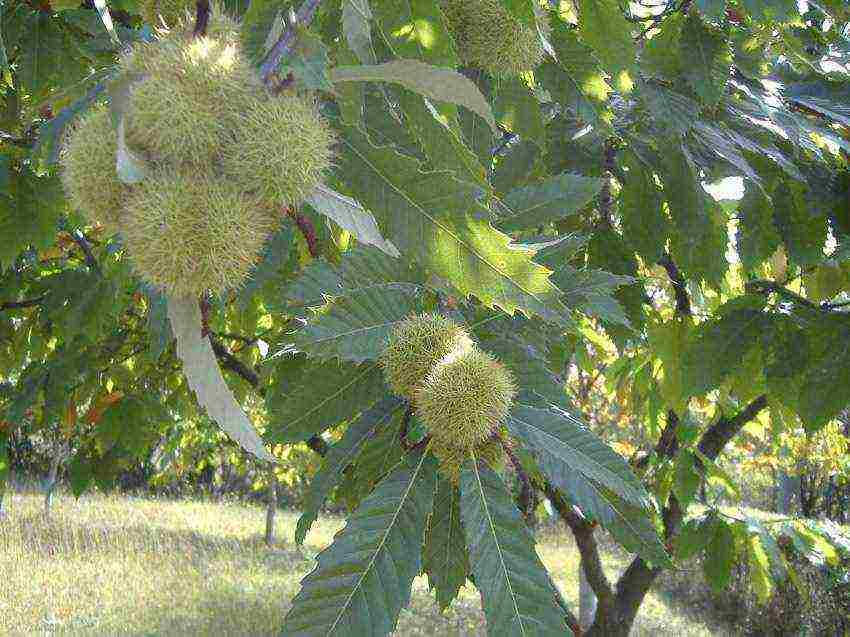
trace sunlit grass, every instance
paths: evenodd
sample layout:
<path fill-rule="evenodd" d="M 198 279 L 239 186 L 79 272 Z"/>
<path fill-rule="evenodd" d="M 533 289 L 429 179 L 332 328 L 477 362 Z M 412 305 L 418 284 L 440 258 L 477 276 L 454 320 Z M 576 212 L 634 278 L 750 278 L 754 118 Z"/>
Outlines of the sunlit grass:
<path fill-rule="evenodd" d="M 315 524 L 302 553 L 291 540 L 298 513 L 281 511 L 278 522 L 278 545 L 270 550 L 261 540 L 265 513 L 258 507 L 190 501 L 179 502 L 111 496 L 87 496 L 79 501 L 62 494 L 56 499 L 51 520 L 43 519 L 41 498 L 35 494 L 8 494 L 4 507 L 8 513 L 0 522 L 0 635 L 276 635 L 301 578 L 312 568 L 314 555 L 331 540 L 343 521 L 327 516 Z M 411 607 L 402 613 L 397 635 L 485 635 L 484 623 L 477 591 L 467 587 L 446 614 L 440 614 L 427 589 L 427 579 L 416 579 Z M 648 596 L 633 632 L 637 635 L 703 636 L 725 634 L 715 627 L 704 626 L 669 604 L 661 593 Z M 568 601 L 574 604 L 577 598 L 577 555 L 571 538 L 553 529 L 542 532 L 539 552 Z M 625 566 L 627 557 L 611 550 L 604 552 L 604 564 L 612 574 Z"/>

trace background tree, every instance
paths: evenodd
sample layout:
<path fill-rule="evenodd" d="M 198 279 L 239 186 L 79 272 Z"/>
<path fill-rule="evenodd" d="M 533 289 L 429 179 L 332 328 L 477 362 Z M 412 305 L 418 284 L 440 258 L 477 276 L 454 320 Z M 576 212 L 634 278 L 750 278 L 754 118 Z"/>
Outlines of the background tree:
<path fill-rule="evenodd" d="M 394 626 L 415 575 L 424 569 L 441 605 L 448 605 L 468 578 L 480 588 L 491 634 L 579 634 L 580 628 L 538 560 L 527 524 L 540 497 L 546 497 L 577 539 L 585 578 L 599 602 L 588 635 L 627 635 L 647 591 L 670 560 L 703 552 L 708 580 L 722 589 L 737 559 L 750 563 L 753 587 L 764 597 L 793 570 L 780 545 L 837 559 L 832 527 L 795 520 L 776 527 L 723 515 L 719 503 L 739 496 L 723 457 L 745 450 L 752 457 L 829 440 L 832 478 L 846 462 L 846 432 L 835 422 L 850 401 L 848 141 L 848 8 L 838 0 L 804 4 L 782 0 L 651 2 L 501 0 L 400 2 L 387 0 L 261 1 L 190 5 L 182 23 L 157 4 L 151 12 L 129 0 L 112 4 L 12 1 L 2 4 L 0 39 L 0 372 L 4 413 L 0 436 L 0 481 L 21 440 L 59 440 L 71 453 L 67 471 L 75 492 L 109 484 L 130 467 L 175 450 L 204 410 L 251 453 L 272 460 L 268 447 L 304 443 L 323 459 L 304 496 L 298 542 L 330 497 L 351 511 L 348 525 L 305 580 L 286 623 L 287 634 L 386 634 Z M 78 210 L 63 193 L 58 162 L 67 131 L 108 101 L 115 130 L 115 170 L 94 175 L 150 190 L 142 149 L 121 136 L 135 125 L 117 60 L 124 47 L 166 36 L 151 27 L 170 24 L 179 38 L 220 37 L 216 21 L 225 9 L 240 19 L 239 43 L 270 99 L 313 99 L 335 138 L 333 166 L 302 203 L 284 206 L 247 283 L 212 295 L 181 296 L 162 278 L 157 288 L 133 273 L 134 236 Z M 379 364 L 392 329 L 411 313 L 447 315 L 514 375 L 519 394 L 493 441 L 504 461 L 491 468 L 470 447 L 457 483 L 436 465 L 427 423 L 385 385 Z M 596 538 L 600 526 L 636 557 L 614 583 L 602 571 Z M 268 137 L 232 147 L 278 159 L 299 140 Z M 686 512 L 703 490 L 708 509 L 690 520 Z M 714 195 L 736 177 L 743 196 Z M 630 465 L 585 427 L 580 417 L 627 458 Z"/>

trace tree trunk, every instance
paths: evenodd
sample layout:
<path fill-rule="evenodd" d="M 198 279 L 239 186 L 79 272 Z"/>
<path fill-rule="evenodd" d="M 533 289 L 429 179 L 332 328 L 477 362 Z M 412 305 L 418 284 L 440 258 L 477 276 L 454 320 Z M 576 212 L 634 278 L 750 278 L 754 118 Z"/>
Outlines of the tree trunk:
<path fill-rule="evenodd" d="M 45 481 L 44 492 L 44 514 L 46 518 L 50 517 L 54 492 L 58 482 L 58 478 L 59 470 L 65 454 L 65 444 L 57 442 L 54 446 L 54 453 L 52 458 L 48 475 Z"/>
<path fill-rule="evenodd" d="M 587 579 L 584 569 L 580 567 L 579 570 L 579 623 L 582 631 L 586 631 L 594 622 L 597 610 L 597 598 Z"/>
<path fill-rule="evenodd" d="M 800 490 L 799 477 L 792 476 L 783 471 L 778 471 L 776 475 L 775 486 L 775 510 L 777 513 L 790 514 L 794 508 L 795 494 Z"/>
<path fill-rule="evenodd" d="M 269 470 L 269 494 L 266 514 L 265 543 L 270 546 L 274 545 L 275 533 L 275 520 L 279 494 L 278 480 L 273 465 Z"/>

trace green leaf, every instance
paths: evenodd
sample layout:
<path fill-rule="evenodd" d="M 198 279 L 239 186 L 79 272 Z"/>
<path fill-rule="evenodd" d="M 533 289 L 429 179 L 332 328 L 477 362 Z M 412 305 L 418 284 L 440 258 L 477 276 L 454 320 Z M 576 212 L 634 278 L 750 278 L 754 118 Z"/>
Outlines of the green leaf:
<path fill-rule="evenodd" d="M 827 220 L 810 207 L 812 193 L 805 195 L 793 184 L 781 182 L 772 193 L 775 224 L 788 250 L 788 255 L 801 265 L 810 265 L 823 259 L 823 250 L 828 234 Z"/>
<path fill-rule="evenodd" d="M 726 7 L 726 0 L 696 0 L 696 5 L 705 16 L 709 18 L 719 18 L 724 15 Z"/>
<path fill-rule="evenodd" d="M 263 441 L 224 381 L 208 337 L 202 335 L 202 325 L 200 307 L 197 299 L 168 297 L 168 315 L 175 338 L 177 355 L 183 364 L 183 371 L 189 387 L 196 395 L 199 405 L 206 409 L 208 415 L 236 442 L 247 451 L 261 459 L 274 462 L 275 458 L 264 448 Z"/>
<path fill-rule="evenodd" d="M 401 445 L 399 433 L 407 410 L 397 410 L 391 419 L 384 421 L 377 426 L 375 434 L 366 441 L 354 464 L 345 474 L 339 489 L 339 499 L 344 501 L 351 510 L 371 492 L 375 485 L 389 473 L 404 456 L 406 452 Z"/>
<path fill-rule="evenodd" d="M 384 350 L 388 336 L 394 325 L 412 313 L 422 311 L 421 300 L 417 297 L 417 287 L 401 283 L 394 283 L 380 286 L 367 287 L 347 295 L 333 302 L 327 311 L 319 314 L 318 318 L 296 333 L 294 341 L 298 349 L 310 356 L 325 359 L 336 357 L 344 361 L 360 362 L 377 359 Z"/>
<path fill-rule="evenodd" d="M 348 419 L 354 414 L 369 408 L 387 393 L 380 367 L 375 362 L 356 365 L 334 361 L 311 361 L 303 368 L 299 366 L 291 374 L 289 362 L 285 356 L 276 372 L 275 381 L 268 391 L 266 402 L 271 417 L 269 437 L 276 442 L 294 443 L 302 441 Z"/>
<path fill-rule="evenodd" d="M 375 147 L 356 129 L 347 129 L 339 159 L 339 169 L 356 198 L 374 213 L 386 230 L 386 234 L 406 257 L 415 259 L 439 276 L 449 280 L 464 296 L 474 294 L 486 306 L 499 306 L 512 315 L 518 310 L 547 317 L 554 321 L 566 321 L 564 308 L 558 299 L 558 290 L 549 280 L 549 271 L 533 263 L 529 252 L 509 247 L 510 237 L 494 230 L 476 200 L 478 190 L 475 186 L 455 179 L 447 172 L 421 172 L 419 162 L 388 149 Z"/>
<path fill-rule="evenodd" d="M 846 389 L 850 386 L 850 319 L 846 316 L 837 314 L 821 318 L 812 328 L 810 363 L 803 376 L 803 382 L 800 392 L 800 415 L 809 430 L 817 430 L 839 414 L 850 402 Z"/>
<path fill-rule="evenodd" d="M 284 276 L 286 263 L 291 257 L 293 251 L 294 231 L 292 226 L 287 224 L 272 235 L 265 245 L 261 259 L 252 270 L 250 276 L 237 292 L 241 308 L 247 307 L 254 296 L 269 284 L 278 280 Z"/>
<path fill-rule="evenodd" d="M 682 506 L 686 507 L 693 501 L 701 482 L 700 476 L 695 467 L 695 456 L 688 450 L 682 450 L 678 455 L 676 460 L 674 477 L 673 490 Z"/>
<path fill-rule="evenodd" d="M 281 294 L 282 300 L 279 307 L 284 307 L 289 304 L 312 307 L 317 307 L 325 304 L 328 296 L 338 296 L 342 291 L 340 274 L 325 260 L 320 258 L 311 261 L 301 272 L 298 278 L 284 288 Z"/>
<path fill-rule="evenodd" d="M 39 127 L 38 139 L 33 149 L 33 155 L 41 160 L 42 166 L 47 167 L 55 165 L 58 161 L 62 141 L 68 126 L 72 122 L 103 96 L 107 86 L 108 79 L 98 83 L 83 96 L 64 108 L 52 118 L 45 121 Z"/>
<path fill-rule="evenodd" d="M 566 468 L 580 473 L 590 480 L 599 483 L 627 501 L 639 507 L 648 507 L 649 498 L 644 488 L 631 471 L 625 460 L 595 435 L 580 421 L 567 412 L 554 408 L 546 410 L 519 404 L 514 407 L 507 422 L 509 430 L 526 444 L 530 450 L 543 456 L 549 456 L 551 461 L 563 464 Z"/>
<path fill-rule="evenodd" d="M 55 239 L 57 226 L 63 210 L 64 196 L 59 178 L 54 175 L 42 177 L 37 175 L 26 166 L 19 171 L 12 169 L 7 172 L 9 178 L 5 192 L 0 191 L 0 236 L 4 237 L 0 243 L 0 265 L 9 265 L 24 250 L 30 246 L 36 249 L 42 249 L 51 245 Z"/>
<path fill-rule="evenodd" d="M 752 184 L 746 182 L 744 195 L 739 204 L 737 214 L 738 218 L 736 242 L 741 261 L 746 269 L 751 270 L 772 256 L 780 245 L 782 240 L 773 221 L 773 205 L 763 192 Z"/>
<path fill-rule="evenodd" d="M 489 190 L 486 173 L 476 155 L 465 144 L 461 136 L 457 118 L 457 108 L 451 104 L 444 104 L 439 111 L 429 100 L 411 91 L 400 89 L 396 97 L 404 114 L 407 127 L 416 138 L 433 169 L 452 171 L 460 179 L 469 181 Z"/>
<path fill-rule="evenodd" d="M 633 26 L 624 16 L 618 0 L 577 0 L 580 16 L 579 33 L 583 41 L 593 48 L 603 65 L 615 76 L 623 71 L 630 72 L 634 67 L 637 54 L 631 32 Z"/>
<path fill-rule="evenodd" d="M 688 342 L 688 336 L 692 327 L 691 321 L 679 318 L 675 318 L 668 322 L 650 324 L 647 329 L 647 335 L 653 351 L 662 364 L 663 370 L 663 377 L 660 382 L 660 391 L 666 403 L 678 414 L 684 414 L 687 406 L 688 396 L 684 389 L 682 357 Z"/>
<path fill-rule="evenodd" d="M 147 298 L 148 313 L 147 324 L 147 330 L 149 342 L 149 350 L 151 357 L 155 360 L 159 358 L 172 340 L 173 336 L 167 315 L 167 299 L 161 292 L 152 286 L 145 286 L 144 288 Z"/>
<path fill-rule="evenodd" d="M 74 43 L 66 34 L 61 21 L 53 17 L 50 12 L 39 11 L 30 15 L 23 26 L 24 31 L 21 35 L 21 43 L 20 54 L 17 60 L 16 78 L 25 92 L 32 95 L 39 95 L 46 91 L 63 70 L 70 72 L 75 61 L 68 53 L 75 48 Z"/>
<path fill-rule="evenodd" d="M 556 380 L 554 375 L 547 366 L 546 361 L 533 346 L 512 336 L 481 336 L 478 340 L 483 349 L 495 355 L 498 360 L 510 370 L 516 379 L 521 396 L 529 402 L 541 407 L 554 404 L 566 409 L 571 406 L 564 388 L 563 381 Z"/>
<path fill-rule="evenodd" d="M 735 370 L 752 348 L 758 345 L 763 334 L 771 328 L 772 318 L 757 307 L 732 309 L 718 318 L 705 321 L 698 326 L 686 348 L 681 362 L 683 389 L 685 395 L 701 395 L 719 386 L 727 376 Z"/>
<path fill-rule="evenodd" d="M 502 211 L 496 225 L 505 232 L 511 232 L 519 230 L 531 230 L 574 214 L 591 202 L 601 188 L 603 180 L 570 173 L 564 173 L 536 184 L 514 189 L 507 194 L 503 202 L 507 213 Z"/>
<path fill-rule="evenodd" d="M 696 101 L 664 86 L 663 84 L 654 82 L 645 82 L 640 85 L 639 96 L 650 116 L 655 129 L 661 138 L 675 138 L 689 131 L 699 119 L 700 107 Z"/>
<path fill-rule="evenodd" d="M 399 252 L 392 243 L 384 239 L 373 216 L 355 200 L 339 193 L 325 186 L 320 185 L 306 200 L 317 211 L 333 220 L 342 228 L 349 231 L 363 244 L 372 245 L 394 257 L 400 256 Z"/>
<path fill-rule="evenodd" d="M 284 17 L 288 7 L 277 0 L 252 0 L 242 20 L 240 35 L 242 47 L 248 57 L 254 64 L 259 65 L 266 57 L 272 46 L 283 32 L 285 25 Z M 285 4 L 293 5 L 289 2 Z"/>
<path fill-rule="evenodd" d="M 747 535 L 747 558 L 750 583 L 758 599 L 761 604 L 766 604 L 773 592 L 773 577 L 771 571 L 769 558 L 762 542 L 762 536 L 758 535 Z"/>
<path fill-rule="evenodd" d="M 489 637 L 528 635 L 560 637 L 573 634 L 565 623 L 563 613 L 556 601 L 549 577 L 534 548 L 534 541 L 525 523 L 497 474 L 473 460 L 465 465 L 460 478 L 460 508 L 472 572 L 474 573 L 476 586 L 481 593 Z"/>
<path fill-rule="evenodd" d="M 328 68 L 329 64 L 328 48 L 323 42 L 320 36 L 301 26 L 298 33 L 294 50 L 282 63 L 278 73 L 284 78 L 291 72 L 295 80 L 295 85 L 303 90 L 333 91 Z"/>
<path fill-rule="evenodd" d="M 544 120 L 539 101 L 534 94 L 524 82 L 518 78 L 507 78 L 501 80 L 497 85 L 494 92 L 495 101 L 494 108 L 496 119 L 505 129 L 517 134 L 523 139 L 528 139 L 542 146 L 545 140 Z"/>
<path fill-rule="evenodd" d="M 644 560 L 660 567 L 670 567 L 671 562 L 653 521 L 650 509 L 632 505 L 597 483 L 572 470 L 557 459 L 554 455 L 541 453 L 534 453 L 541 470 L 569 501 L 579 508 L 585 518 L 599 522 L 626 551 L 640 555 Z"/>
<path fill-rule="evenodd" d="M 386 82 L 398 84 L 431 99 L 461 105 L 484 118 L 495 132 L 496 124 L 490 105 L 473 82 L 451 69 L 437 67 L 412 59 L 401 59 L 375 65 L 347 66 L 336 66 L 331 73 L 331 82 L 336 83 L 354 81 Z"/>
<path fill-rule="evenodd" d="M 618 301 L 612 296 L 618 288 L 632 284 L 636 281 L 633 277 L 613 274 L 602 270 L 590 269 L 579 270 L 566 263 L 553 275 L 553 280 L 563 292 L 565 303 L 570 307 L 575 307 L 589 314 L 599 317 L 608 322 L 628 325 L 628 319 Z"/>
<path fill-rule="evenodd" d="M 676 262 L 685 272 L 688 278 L 701 278 L 716 285 L 721 281 L 728 266 L 725 257 L 727 238 L 725 215 L 703 189 L 694 163 L 686 149 L 681 148 L 680 152 L 669 152 L 664 156 L 663 165 L 664 190 L 676 232 L 670 250 Z"/>
<path fill-rule="evenodd" d="M 445 611 L 454 599 L 470 572 L 469 559 L 460 512 L 460 490 L 446 478 L 439 476 L 437 481 L 432 515 L 430 519 L 423 549 L 423 569 L 428 575 L 430 589 L 436 590 L 436 598 L 441 610 Z"/>
<path fill-rule="evenodd" d="M 627 161 L 628 173 L 619 196 L 619 209 L 622 219 L 624 237 L 629 245 L 649 264 L 657 262 L 662 255 L 669 230 L 669 221 L 663 211 L 661 195 L 651 172 L 633 155 Z"/>
<path fill-rule="evenodd" d="M 704 517 L 691 519 L 685 522 L 675 541 L 676 547 L 676 559 L 683 561 L 688 560 L 698 553 L 703 551 L 714 535 L 714 528 L 716 517 L 713 515 L 707 515 Z"/>
<path fill-rule="evenodd" d="M 438 3 L 434 0 L 409 0 L 391 1 L 382 0 L 374 3 L 374 11 L 380 26 L 385 41 L 396 57 L 421 59 L 425 62 L 439 66 L 456 67 L 458 62 L 452 39 L 445 26 Z"/>
<path fill-rule="evenodd" d="M 721 519 L 717 518 L 714 524 L 714 532 L 706 548 L 705 558 L 703 562 L 703 569 L 706 579 L 716 593 L 722 592 L 726 587 L 731 579 L 732 567 L 736 558 L 735 541 L 735 536 L 730 525 Z"/>
<path fill-rule="evenodd" d="M 412 583 L 421 569 L 421 548 L 427 520 L 432 508 L 436 477 L 436 463 L 427 453 L 406 458 L 360 505 L 331 545 L 318 555 L 316 568 L 305 577 L 284 621 L 283 633 L 289 637 L 328 635 L 357 637 L 388 635 L 395 629 L 399 613 L 409 602 Z"/>
<path fill-rule="evenodd" d="M 656 34 L 646 42 L 641 59 L 642 67 L 645 71 L 657 76 L 670 80 L 676 79 L 682 71 L 684 58 L 680 55 L 680 44 L 686 17 L 680 13 L 674 13 L 663 20 L 660 24 L 660 32 Z"/>
<path fill-rule="evenodd" d="M 378 428 L 394 415 L 403 404 L 400 399 L 393 397 L 385 397 L 382 401 L 361 414 L 350 423 L 343 436 L 338 442 L 330 446 L 318 470 L 306 490 L 301 508 L 302 513 L 297 522 L 295 533 L 296 544 L 302 545 L 310 528 L 317 518 L 321 509 L 334 487 L 340 482 L 343 473 L 360 452 L 366 442 Z"/>
<path fill-rule="evenodd" d="M 716 105 L 723 97 L 729 78 L 733 58 L 728 36 L 717 28 L 703 22 L 697 13 L 691 12 L 688 16 L 683 27 L 680 42 L 680 55 L 689 62 L 684 67 L 684 76 L 701 100 L 708 105 Z"/>
<path fill-rule="evenodd" d="M 375 64 L 377 60 L 371 37 L 371 28 L 372 12 L 368 0 L 344 0 L 342 8 L 342 19 L 343 31 L 349 47 L 357 56 L 362 64 Z"/>

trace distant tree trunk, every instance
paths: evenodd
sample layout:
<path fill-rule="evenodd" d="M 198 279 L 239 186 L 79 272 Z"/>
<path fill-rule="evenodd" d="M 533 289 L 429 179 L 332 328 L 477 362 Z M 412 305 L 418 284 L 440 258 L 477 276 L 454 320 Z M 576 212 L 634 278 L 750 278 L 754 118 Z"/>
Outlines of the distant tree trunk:
<path fill-rule="evenodd" d="M 59 469 L 66 453 L 66 444 L 58 441 L 54 445 L 53 455 L 48 475 L 45 481 L 44 490 L 44 513 L 45 517 L 50 517 L 54 492 L 58 482 Z"/>
<path fill-rule="evenodd" d="M 792 476 L 782 470 L 776 472 L 774 506 L 776 513 L 790 514 L 794 507 L 795 494 L 800 490 L 799 477 Z"/>
<path fill-rule="evenodd" d="M 275 520 L 279 494 L 279 485 L 274 466 L 271 466 L 268 471 L 269 479 L 269 494 L 266 515 L 265 543 L 270 546 L 274 545 L 275 533 Z"/>
<path fill-rule="evenodd" d="M 587 630 L 594 622 L 596 614 L 598 601 L 594 592 L 587 579 L 584 568 L 580 567 L 579 570 L 579 623 L 582 630 Z"/>

